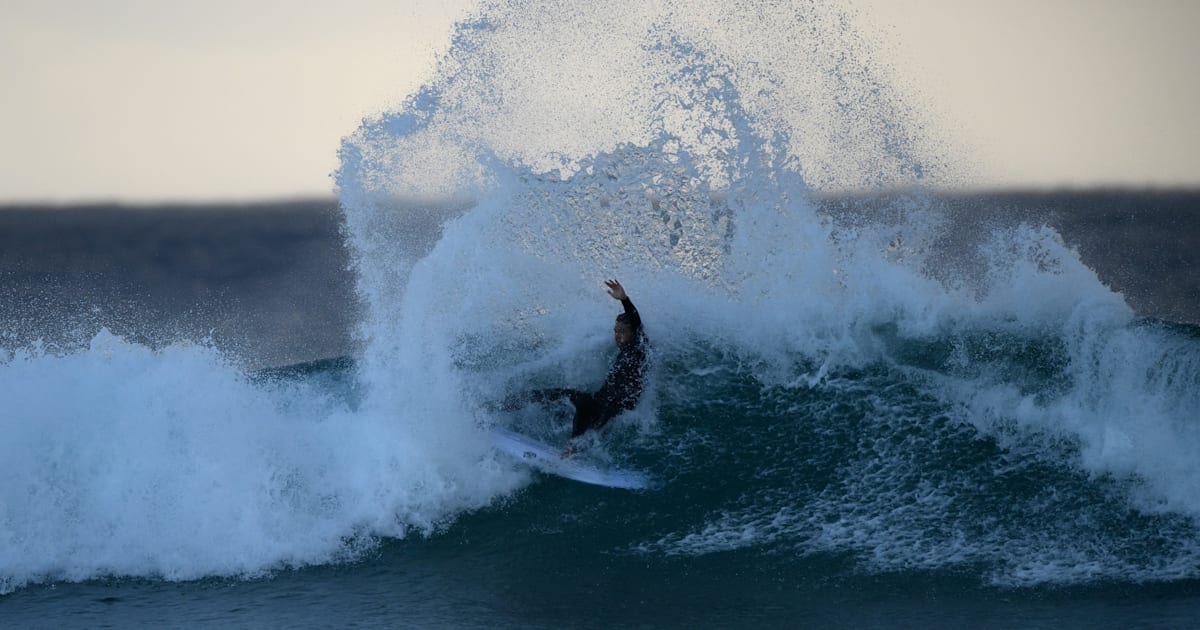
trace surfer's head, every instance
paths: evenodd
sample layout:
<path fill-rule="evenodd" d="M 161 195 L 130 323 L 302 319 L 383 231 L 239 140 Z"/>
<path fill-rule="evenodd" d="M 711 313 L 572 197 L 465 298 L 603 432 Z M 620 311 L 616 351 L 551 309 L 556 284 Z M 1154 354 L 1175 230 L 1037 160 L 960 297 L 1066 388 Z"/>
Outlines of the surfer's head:
<path fill-rule="evenodd" d="M 614 326 L 614 340 L 619 347 L 624 347 L 632 343 L 635 338 L 634 330 L 629 317 L 624 313 L 617 316 Z"/>

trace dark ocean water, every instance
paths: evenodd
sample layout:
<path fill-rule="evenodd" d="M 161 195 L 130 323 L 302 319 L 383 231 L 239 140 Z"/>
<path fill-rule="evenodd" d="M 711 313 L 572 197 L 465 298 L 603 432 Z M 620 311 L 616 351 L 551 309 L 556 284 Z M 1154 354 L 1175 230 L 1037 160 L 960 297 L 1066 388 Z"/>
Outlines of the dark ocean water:
<path fill-rule="evenodd" d="M 961 181 L 952 151 L 925 137 L 923 116 L 901 101 L 844 15 L 819 5 L 776 3 L 741 12 L 715 0 L 607 5 L 488 3 L 461 25 L 427 84 L 392 111 L 367 119 L 342 142 L 337 201 L 216 208 L 7 208 L 0 218 L 0 627 L 396 627 L 1193 627 L 1200 614 L 1200 352 L 1195 191 L 942 194 L 923 192 L 926 182 Z M 602 289 L 615 276 L 639 306 L 651 344 L 647 390 L 638 407 L 577 442 L 581 462 L 641 471 L 657 481 L 644 492 L 594 487 L 536 473 L 491 447 L 490 427 L 510 427 L 557 446 L 569 440 L 567 405 L 498 412 L 495 402 L 532 387 L 597 388 L 615 356 L 610 323 L 619 309 Z"/>
<path fill-rule="evenodd" d="M 138 342 L 163 344 L 180 339 L 210 339 L 254 366 L 281 365 L 352 352 L 351 331 L 357 314 L 348 253 L 338 230 L 340 216 L 336 201 L 331 199 L 252 204 L 139 206 L 132 207 L 109 204 L 69 206 L 11 206 L 0 208 L 0 316 L 10 345 L 42 339 L 47 345 L 91 338 L 101 325 Z"/>

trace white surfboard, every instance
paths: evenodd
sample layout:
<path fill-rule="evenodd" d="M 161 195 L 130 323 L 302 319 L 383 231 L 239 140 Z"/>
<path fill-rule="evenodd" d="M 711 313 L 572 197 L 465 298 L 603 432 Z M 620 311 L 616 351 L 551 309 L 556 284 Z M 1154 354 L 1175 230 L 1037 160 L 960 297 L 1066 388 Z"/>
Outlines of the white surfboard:
<path fill-rule="evenodd" d="M 643 489 L 651 487 L 650 479 L 640 472 L 617 469 L 601 469 L 580 461 L 575 457 L 562 458 L 561 450 L 535 440 L 523 435 L 499 428 L 492 429 L 493 444 L 497 449 L 541 471 L 581 482 L 614 488 L 631 489 Z"/>

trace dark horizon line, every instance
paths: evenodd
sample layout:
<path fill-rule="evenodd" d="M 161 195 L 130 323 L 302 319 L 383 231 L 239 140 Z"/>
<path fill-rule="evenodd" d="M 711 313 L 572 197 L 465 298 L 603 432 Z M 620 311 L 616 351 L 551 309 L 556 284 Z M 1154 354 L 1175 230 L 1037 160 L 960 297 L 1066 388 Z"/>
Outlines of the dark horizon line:
<path fill-rule="evenodd" d="M 57 209 L 106 208 L 147 209 L 254 208 L 325 204 L 336 206 L 340 203 L 337 195 L 331 193 L 327 195 L 313 194 L 282 195 L 270 197 L 238 198 L 137 200 L 133 199 L 105 198 L 70 200 L 37 199 L 21 200 L 0 200 L 0 210 L 17 209 Z M 874 189 L 862 189 L 827 192 L 814 191 L 816 197 L 859 197 L 920 192 L 942 197 L 973 196 L 981 197 L 1015 195 L 1086 195 L 1090 194 L 1147 195 L 1200 195 L 1200 185 L 1146 185 L 1106 184 L 1091 186 L 1011 186 L 924 188 L 915 186 Z M 464 200 L 450 197 L 443 200 L 418 199 L 406 200 L 397 196 L 397 201 L 436 203 L 460 203 Z"/>

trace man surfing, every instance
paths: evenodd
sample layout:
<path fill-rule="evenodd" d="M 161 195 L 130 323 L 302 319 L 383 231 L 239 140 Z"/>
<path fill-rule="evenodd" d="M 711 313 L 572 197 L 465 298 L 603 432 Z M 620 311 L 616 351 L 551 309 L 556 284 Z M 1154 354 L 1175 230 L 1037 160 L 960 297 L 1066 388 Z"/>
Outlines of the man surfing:
<path fill-rule="evenodd" d="M 620 352 L 599 391 L 589 392 L 562 388 L 534 390 L 524 398 L 529 401 L 544 402 L 567 398 L 575 408 L 572 430 L 572 439 L 590 430 L 601 428 L 621 412 L 635 408 L 643 392 L 647 359 L 646 354 L 648 342 L 644 333 L 639 313 L 622 286 L 616 279 L 604 281 L 610 296 L 621 302 L 624 312 L 618 315 L 614 327 L 614 340 Z M 564 457 L 572 453 L 574 449 L 570 447 L 563 453 Z M 510 403 L 504 406 L 510 408 L 517 406 Z"/>

